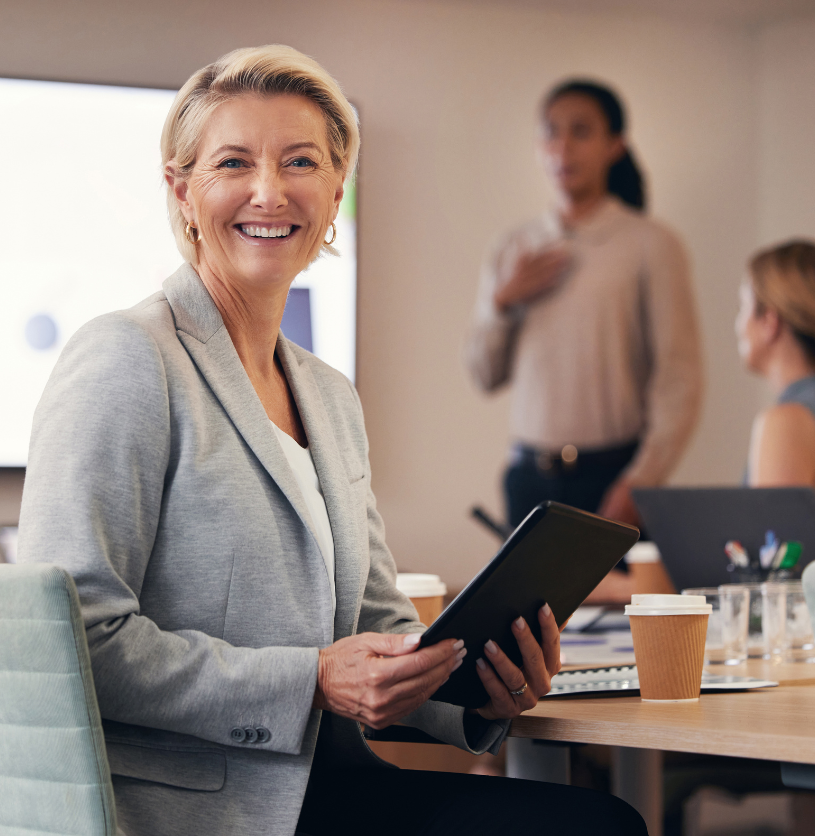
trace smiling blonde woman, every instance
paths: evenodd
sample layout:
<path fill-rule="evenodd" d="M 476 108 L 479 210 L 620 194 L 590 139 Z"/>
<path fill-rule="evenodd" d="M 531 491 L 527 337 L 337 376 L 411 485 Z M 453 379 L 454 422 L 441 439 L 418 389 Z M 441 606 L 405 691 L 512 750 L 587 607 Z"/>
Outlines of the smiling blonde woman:
<path fill-rule="evenodd" d="M 571 788 L 384 769 L 365 744 L 359 724 L 380 728 L 399 721 L 472 752 L 497 751 L 513 717 L 536 703 L 559 667 L 559 636 L 549 607 L 540 610 L 541 645 L 521 619 L 513 628 L 525 662 L 519 670 L 496 645 L 476 649 L 489 699 L 476 713 L 428 699 L 464 660 L 463 642 L 451 640 L 417 650 L 422 625 L 411 602 L 395 588 L 396 572 L 370 486 L 368 450 L 359 398 L 347 378 L 284 338 L 280 326 L 290 284 L 333 240 L 333 223 L 360 145 L 356 118 L 338 86 L 316 62 L 285 46 L 235 51 L 195 74 L 179 93 L 161 139 L 171 220 L 185 263 L 155 295 L 130 310 L 105 315 L 82 327 L 63 352 L 36 413 L 20 526 L 20 559 L 58 563 L 71 571 L 80 593 L 121 827 L 128 836 L 217 836 L 221 834 L 452 833 L 459 824 L 472 834 L 513 831 L 581 833 L 600 820 L 606 833 L 645 833 L 640 819 L 621 802 Z"/>

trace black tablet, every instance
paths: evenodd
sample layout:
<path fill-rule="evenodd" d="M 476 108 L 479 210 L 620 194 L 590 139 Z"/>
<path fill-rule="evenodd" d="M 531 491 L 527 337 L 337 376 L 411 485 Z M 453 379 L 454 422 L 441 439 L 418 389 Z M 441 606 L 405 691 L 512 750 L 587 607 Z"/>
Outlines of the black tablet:
<path fill-rule="evenodd" d="M 549 602 L 559 626 L 563 625 L 581 603 L 639 538 L 639 529 L 553 502 L 547 502 L 534 509 L 503 545 L 497 554 L 451 603 L 423 635 L 420 648 L 448 638 L 464 639 L 468 652 L 462 665 L 431 698 L 467 707 L 481 707 L 489 699 L 476 673 L 476 659 L 484 656 L 483 645 L 490 639 L 495 640 L 514 663 L 521 665 L 520 651 L 510 628 L 513 620 L 522 614 L 539 641 L 541 634 L 536 611 L 545 603 Z"/>

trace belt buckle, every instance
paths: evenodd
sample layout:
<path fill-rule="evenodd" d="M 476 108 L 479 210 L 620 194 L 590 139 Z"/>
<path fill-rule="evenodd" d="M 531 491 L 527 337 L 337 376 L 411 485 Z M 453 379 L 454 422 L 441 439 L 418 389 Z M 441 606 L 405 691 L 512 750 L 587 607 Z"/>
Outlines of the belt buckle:
<path fill-rule="evenodd" d="M 567 444 L 562 449 L 560 455 L 560 459 L 563 469 L 567 471 L 573 469 L 577 466 L 579 455 L 577 448 L 571 444 Z"/>
<path fill-rule="evenodd" d="M 547 451 L 541 450 L 535 453 L 535 464 L 540 471 L 550 471 L 554 465 L 554 457 Z"/>

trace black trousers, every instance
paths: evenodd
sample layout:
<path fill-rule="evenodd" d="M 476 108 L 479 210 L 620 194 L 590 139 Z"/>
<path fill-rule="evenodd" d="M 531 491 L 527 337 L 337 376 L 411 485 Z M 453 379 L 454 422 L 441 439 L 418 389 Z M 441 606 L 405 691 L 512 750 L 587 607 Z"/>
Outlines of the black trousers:
<path fill-rule="evenodd" d="M 312 774 L 297 829 L 297 836 L 442 836 L 539 836 L 648 836 L 643 818 L 630 806 L 614 796 L 582 788 L 509 778 L 380 768 L 349 770 L 322 770 Z"/>
<path fill-rule="evenodd" d="M 560 462 L 548 463 L 549 467 L 541 467 L 540 458 L 527 448 L 517 447 L 513 450 L 512 462 L 505 473 L 504 485 L 508 522 L 513 529 L 518 526 L 532 509 L 542 502 L 549 500 L 560 502 L 593 513 L 597 511 L 605 493 L 633 458 L 637 448 L 637 442 L 627 445 L 578 458 L 574 466 L 570 468 Z"/>

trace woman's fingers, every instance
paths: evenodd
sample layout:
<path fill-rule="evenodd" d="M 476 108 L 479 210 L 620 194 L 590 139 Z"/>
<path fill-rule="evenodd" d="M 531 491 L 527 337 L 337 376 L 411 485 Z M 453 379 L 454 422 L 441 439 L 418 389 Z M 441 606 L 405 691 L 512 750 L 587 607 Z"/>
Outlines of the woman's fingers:
<path fill-rule="evenodd" d="M 560 638 L 560 632 L 554 615 L 549 605 L 545 604 L 538 612 L 538 618 L 541 629 L 541 646 L 547 670 L 550 676 L 554 676 L 561 669 Z"/>
<path fill-rule="evenodd" d="M 534 706 L 537 702 L 538 696 L 527 680 L 525 673 L 512 662 L 495 642 L 491 640 L 484 645 L 485 656 L 493 667 L 504 684 L 505 688 L 514 702 L 517 714 L 519 709 L 526 710 Z M 512 695 L 512 691 L 523 691 L 522 694 Z"/>
<path fill-rule="evenodd" d="M 384 702 L 372 705 L 371 717 L 386 726 L 401 719 L 408 714 L 415 710 L 434 694 L 437 689 L 449 678 L 449 671 L 436 668 L 424 676 L 401 682 L 384 693 L 378 697 Z"/>
<path fill-rule="evenodd" d="M 463 641 L 450 639 L 406 655 L 372 660 L 376 663 L 375 670 L 380 678 L 377 683 L 381 687 L 389 687 L 394 686 L 398 683 L 421 677 L 438 668 L 440 673 L 446 668 L 445 676 L 449 676 L 450 671 L 457 661 L 463 650 L 466 654 Z"/>
<path fill-rule="evenodd" d="M 550 675 L 546 665 L 543 650 L 524 619 L 520 617 L 512 623 L 512 631 L 515 637 L 522 655 L 522 669 L 529 687 L 536 699 L 550 690 Z"/>
<path fill-rule="evenodd" d="M 420 672 L 401 678 L 394 678 L 393 663 L 394 659 L 376 659 L 378 670 L 371 676 L 370 686 L 360 699 L 360 707 L 364 721 L 376 728 L 380 728 L 389 725 L 417 708 L 430 697 L 449 677 L 451 673 L 459 667 L 467 651 L 463 647 L 453 656 L 445 659 L 443 663 L 429 666 Z M 383 668 L 392 669 L 383 674 Z"/>
<path fill-rule="evenodd" d="M 451 639 L 417 651 L 414 636 L 385 636 L 368 633 L 343 638 L 319 652 L 317 686 L 314 697 L 314 707 L 329 710 L 347 718 L 368 723 L 378 728 L 399 719 L 429 697 L 449 676 L 463 658 L 463 642 Z"/>
<path fill-rule="evenodd" d="M 567 251 L 559 248 L 548 248 L 541 252 L 523 253 L 517 260 L 512 273 L 508 279 L 499 289 L 495 298 L 499 307 L 505 307 L 530 300 L 555 285 L 572 258 Z"/>
<path fill-rule="evenodd" d="M 516 717 L 521 710 L 505 684 L 492 668 L 482 657 L 476 660 L 476 671 L 490 699 L 488 704 L 478 711 L 486 719 L 506 719 Z"/>

